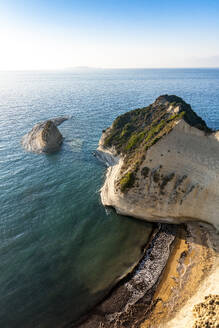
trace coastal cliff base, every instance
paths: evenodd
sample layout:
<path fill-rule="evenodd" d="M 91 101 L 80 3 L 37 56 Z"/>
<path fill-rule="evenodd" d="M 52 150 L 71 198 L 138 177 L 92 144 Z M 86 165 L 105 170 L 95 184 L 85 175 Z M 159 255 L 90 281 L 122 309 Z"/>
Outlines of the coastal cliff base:
<path fill-rule="evenodd" d="M 212 227 L 208 225 L 201 225 L 197 223 L 190 223 L 186 226 L 174 226 L 164 225 L 153 235 L 149 245 L 144 256 L 134 271 L 119 283 L 111 292 L 105 300 L 94 309 L 76 325 L 71 327 L 77 328 L 138 328 L 175 328 L 179 327 L 196 328 L 206 327 L 205 321 L 210 320 L 208 317 L 200 318 L 200 313 L 193 316 L 197 311 L 197 304 L 205 301 L 205 297 L 211 294 L 215 295 L 219 294 L 218 261 L 218 253 L 219 249 L 218 240 L 218 236 Z M 217 327 L 217 317 L 213 316 L 214 325 L 208 327 Z M 204 321 L 203 325 L 199 323 Z"/>
<path fill-rule="evenodd" d="M 118 283 L 106 298 L 106 299 L 93 309 L 86 317 L 82 318 L 81 323 L 72 327 L 77 328 L 100 328 L 98 327 L 107 328 L 138 327 L 141 321 L 145 318 L 145 314 L 150 308 L 151 302 L 156 286 L 168 260 L 172 248 L 175 240 L 178 228 L 176 226 L 163 224 L 156 229 L 152 235 L 144 255 L 139 263 L 132 272 Z"/>
<path fill-rule="evenodd" d="M 200 302 L 204 302 L 206 297 L 210 295 L 219 295 L 219 237 L 212 226 L 205 224 L 189 223 L 185 229 L 180 229 L 175 241 L 175 245 L 162 276 L 162 279 L 155 292 L 152 302 L 156 304 L 151 312 L 147 316 L 146 320 L 141 324 L 140 328 L 179 328 L 184 327 L 191 328 L 218 327 L 219 323 L 219 318 L 214 314 L 211 319 L 206 313 L 201 319 L 197 311 L 197 307 Z M 211 320 L 212 325 L 208 324 Z"/>

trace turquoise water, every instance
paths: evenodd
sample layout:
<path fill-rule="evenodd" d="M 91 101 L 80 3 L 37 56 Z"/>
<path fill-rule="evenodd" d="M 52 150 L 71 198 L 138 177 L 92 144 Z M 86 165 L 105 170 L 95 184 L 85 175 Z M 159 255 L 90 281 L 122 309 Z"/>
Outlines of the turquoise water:
<path fill-rule="evenodd" d="M 114 211 L 103 207 L 100 202 L 99 190 L 104 180 L 105 167 L 92 156 L 92 151 L 96 149 L 102 130 L 111 124 L 115 117 L 131 109 L 147 105 L 155 100 L 161 94 L 176 94 L 192 105 L 193 109 L 213 128 L 219 129 L 219 69 L 182 69 L 160 70 L 101 70 L 61 72 L 0 72 L 0 198 L 0 328 L 61 327 L 75 319 L 101 298 L 120 276 L 124 274 L 140 257 L 142 247 L 146 242 L 151 230 L 150 224 L 116 215 Z M 51 155 L 39 155 L 26 152 L 21 146 L 20 140 L 37 122 L 63 115 L 72 115 L 71 119 L 63 123 L 59 128 L 65 139 L 61 152 Z"/>

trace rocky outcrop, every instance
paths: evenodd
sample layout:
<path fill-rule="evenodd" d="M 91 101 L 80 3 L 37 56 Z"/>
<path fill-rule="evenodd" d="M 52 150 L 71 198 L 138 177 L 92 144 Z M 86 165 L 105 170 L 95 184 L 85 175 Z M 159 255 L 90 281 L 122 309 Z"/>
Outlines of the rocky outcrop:
<path fill-rule="evenodd" d="M 191 107 L 178 97 L 165 95 L 160 97 L 150 106 L 132 111 L 118 117 L 110 128 L 103 132 L 97 152 L 103 161 L 107 153 L 109 169 L 108 168 L 104 185 L 101 190 L 101 200 L 104 205 L 113 206 L 118 213 L 150 221 L 177 223 L 192 221 L 206 221 L 219 228 L 219 132 L 211 131 L 202 119 L 195 114 Z"/>
<path fill-rule="evenodd" d="M 25 135 L 22 139 L 22 144 L 26 150 L 35 152 L 39 153 L 44 152 L 49 153 L 57 151 L 60 147 L 63 141 L 63 138 L 60 132 L 57 127 L 59 125 L 69 118 L 67 117 L 59 117 L 36 124 L 30 132 Z"/>

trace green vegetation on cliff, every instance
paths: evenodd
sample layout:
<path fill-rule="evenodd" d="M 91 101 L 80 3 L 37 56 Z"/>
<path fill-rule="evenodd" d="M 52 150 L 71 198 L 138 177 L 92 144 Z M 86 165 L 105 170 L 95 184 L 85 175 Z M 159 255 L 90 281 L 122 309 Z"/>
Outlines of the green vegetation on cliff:
<path fill-rule="evenodd" d="M 120 187 L 122 192 L 123 192 L 128 188 L 132 187 L 135 181 L 135 179 L 134 172 L 131 172 L 131 171 L 127 173 L 121 178 L 120 183 Z"/>
<path fill-rule="evenodd" d="M 204 121 L 193 111 L 190 105 L 185 102 L 180 98 L 176 96 L 171 96 L 166 95 L 158 97 L 155 102 L 147 107 L 133 110 L 117 117 L 113 123 L 111 128 L 107 130 L 106 137 L 104 143 L 104 147 L 114 147 L 118 154 L 125 156 L 125 163 L 122 168 L 124 175 L 121 179 L 120 184 L 120 188 L 123 192 L 134 185 L 136 174 L 140 165 L 146 156 L 146 151 L 153 145 L 170 132 L 177 122 L 183 118 L 189 125 L 209 133 L 211 132 Z"/>

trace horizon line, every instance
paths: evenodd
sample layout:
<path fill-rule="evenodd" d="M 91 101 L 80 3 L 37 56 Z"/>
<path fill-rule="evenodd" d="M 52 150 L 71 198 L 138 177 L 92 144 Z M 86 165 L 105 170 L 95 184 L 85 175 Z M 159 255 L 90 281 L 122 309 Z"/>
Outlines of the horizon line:
<path fill-rule="evenodd" d="M 61 68 L 49 68 L 29 69 L 0 69 L 0 72 L 26 72 L 31 71 L 29 72 L 51 71 L 63 71 L 80 70 L 84 71 L 89 70 L 128 70 L 126 69 L 135 70 L 139 70 L 148 69 L 146 70 L 155 69 L 219 69 L 219 66 L 213 66 L 193 67 L 167 67 L 169 66 L 165 67 L 105 67 L 79 66 L 75 66 L 77 67 Z"/>

